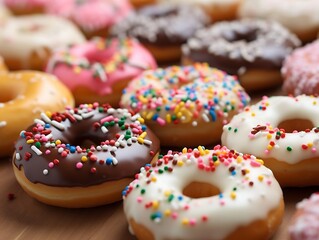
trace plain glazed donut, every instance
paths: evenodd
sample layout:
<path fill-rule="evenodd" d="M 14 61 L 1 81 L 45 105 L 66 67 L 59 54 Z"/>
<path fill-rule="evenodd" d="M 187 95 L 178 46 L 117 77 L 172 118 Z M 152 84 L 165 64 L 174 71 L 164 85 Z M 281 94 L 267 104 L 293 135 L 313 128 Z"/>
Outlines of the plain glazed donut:
<path fill-rule="evenodd" d="M 238 13 L 239 17 L 248 18 L 259 18 L 271 20 L 275 21 L 280 23 L 294 33 L 304 42 L 308 42 L 313 41 L 316 37 L 319 31 L 319 15 L 318 17 L 319 2 L 316 0 L 279 0 L 281 1 L 273 0 L 244 0 L 239 9 Z"/>
<path fill-rule="evenodd" d="M 16 15 L 23 15 L 30 14 L 43 13 L 47 2 L 49 1 L 47 0 L 3 0 L 3 2 L 7 8 L 9 8 L 11 12 L 15 14 Z"/>
<path fill-rule="evenodd" d="M 110 27 L 118 22 L 123 20 L 133 9 L 128 0 L 89 0 L 55 0 L 53 1 L 48 1 L 46 11 L 48 14 L 52 14 L 67 18 L 73 21 L 83 31 L 85 35 L 89 38 L 96 36 L 100 36 L 107 37 Z"/>
<path fill-rule="evenodd" d="M 68 49 L 62 49 L 54 53 L 47 66 L 45 71 L 55 75 L 71 90 L 77 103 L 97 102 L 104 103 L 108 102 L 113 106 L 118 106 L 122 92 L 130 80 L 139 75 L 146 69 L 153 69 L 157 67 L 155 60 L 152 56 L 143 46 L 133 39 L 119 39 L 115 38 L 107 39 L 97 37 L 85 43 L 72 46 Z"/>
<path fill-rule="evenodd" d="M 233 117 L 229 124 L 225 125 L 222 137 L 222 144 L 232 149 L 245 153 L 252 154 L 264 160 L 266 166 L 273 171 L 276 178 L 282 186 L 302 186 L 319 185 L 318 175 L 319 171 L 319 130 L 317 126 L 319 126 L 319 98 L 303 95 L 295 97 L 281 96 L 265 98 L 251 107 L 248 107 L 241 113 Z"/>
<path fill-rule="evenodd" d="M 117 36 L 128 36 L 136 38 L 152 53 L 158 62 L 168 62 L 179 61 L 181 56 L 181 45 L 187 41 L 195 32 L 197 30 L 204 27 L 209 21 L 205 13 L 200 8 L 188 5 L 154 4 L 142 8 L 131 14 L 124 20 L 115 25 L 111 30 L 111 34 Z"/>
<path fill-rule="evenodd" d="M 33 119 L 40 116 L 40 112 L 45 112 L 62 111 L 67 106 L 73 106 L 74 104 L 73 96 L 69 90 L 53 76 L 48 74 L 32 71 L 20 71 L 10 73 L 0 72 L 0 135 L 2 140 L 0 142 L 0 157 L 8 156 L 13 154 L 14 142 L 18 137 L 21 130 L 33 123 Z"/>
<path fill-rule="evenodd" d="M 291 222 L 289 226 L 289 230 L 290 240 L 319 240 L 319 216 L 318 212 L 319 200 L 319 193 L 314 193 L 307 199 L 303 200 L 297 204 L 297 210 L 292 217 Z"/>
<path fill-rule="evenodd" d="M 251 155 L 242 154 L 224 147 L 217 146 L 212 150 L 208 150 L 201 147 L 192 150 L 184 148 L 182 153 L 170 151 L 153 165 L 143 168 L 134 181 L 123 191 L 124 211 L 132 232 L 140 240 L 168 240 L 179 239 L 236 240 L 240 239 L 259 240 L 268 240 L 280 224 L 283 216 L 284 206 L 282 190 L 270 170 L 262 165 L 262 161 Z"/>
<path fill-rule="evenodd" d="M 84 104 L 75 109 L 69 108 L 65 112 L 48 115 L 41 113 L 41 119 L 36 119 L 34 124 L 22 131 L 16 145 L 16 151 L 13 157 L 13 166 L 15 175 L 22 188 L 31 196 L 44 203 L 57 206 L 72 208 L 92 207 L 109 203 L 120 200 L 122 191 L 142 166 L 156 159 L 159 149 L 159 142 L 156 136 L 143 124 L 144 120 L 138 115 L 132 115 L 125 109 L 115 109 L 106 104 L 102 105 L 95 104 Z"/>
<path fill-rule="evenodd" d="M 200 144 L 205 145 L 211 144 L 219 142 L 222 131 L 222 126 L 226 123 L 249 103 L 250 99 L 246 93 L 235 78 L 217 69 L 210 68 L 205 64 L 195 64 L 195 65 L 182 67 L 174 66 L 164 69 L 160 68 L 155 70 L 146 71 L 139 77 L 133 80 L 124 91 L 120 102 L 121 106 L 128 108 L 134 112 L 139 112 L 145 120 L 147 125 L 154 131 L 161 141 L 161 144 L 165 146 L 195 146 Z"/>
<path fill-rule="evenodd" d="M 274 22 L 268 22 L 261 20 L 244 19 L 239 21 L 225 22 L 217 23 L 208 28 L 200 30 L 183 46 L 183 54 L 182 61 L 185 65 L 197 62 L 207 62 L 210 66 L 218 68 L 225 71 L 229 74 L 238 75 L 241 85 L 248 91 L 258 90 L 272 87 L 282 84 L 282 79 L 280 69 L 285 57 L 296 47 L 300 45 L 300 41 L 292 34 L 280 25 Z"/>
<path fill-rule="evenodd" d="M 237 11 L 242 1 L 243 0 L 157 0 L 160 2 L 165 2 L 183 4 L 194 4 L 200 6 L 210 17 L 212 21 L 231 20 L 235 19 L 237 15 Z"/>
<path fill-rule="evenodd" d="M 284 80 L 283 89 L 287 94 L 291 94 L 297 96 L 302 94 L 311 95 L 319 95 L 319 68 L 318 64 L 319 60 L 319 41 L 316 41 L 303 47 L 297 49 L 293 51 L 290 55 L 286 57 L 283 66 L 281 70 Z"/>
<path fill-rule="evenodd" d="M 27 16 L 22 16 L 8 19 L 1 27 L 0 36 L 0 54 L 3 57 L 8 68 L 12 70 L 27 69 L 43 70 L 46 62 L 54 49 L 67 46 L 71 44 L 81 43 L 85 41 L 84 37 L 78 29 L 72 23 L 65 19 L 53 16 L 45 15 L 29 15 Z"/>

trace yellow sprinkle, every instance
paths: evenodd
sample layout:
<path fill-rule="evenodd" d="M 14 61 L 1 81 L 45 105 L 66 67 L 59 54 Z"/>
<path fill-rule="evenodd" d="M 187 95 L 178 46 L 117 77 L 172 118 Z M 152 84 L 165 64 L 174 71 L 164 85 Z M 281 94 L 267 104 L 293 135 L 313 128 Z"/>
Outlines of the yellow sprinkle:
<path fill-rule="evenodd" d="M 203 148 L 201 147 L 203 146 L 199 146 L 198 149 L 199 151 L 201 156 L 205 155 L 205 152 Z"/>
<path fill-rule="evenodd" d="M 185 146 L 182 151 L 183 154 L 186 154 L 187 152 L 187 148 Z"/>
<path fill-rule="evenodd" d="M 146 116 L 146 119 L 149 120 L 153 117 L 153 112 L 148 112 Z"/>
<path fill-rule="evenodd" d="M 166 116 L 166 121 L 167 123 L 171 123 L 171 116 L 172 115 L 168 114 Z"/>
<path fill-rule="evenodd" d="M 181 118 L 183 116 L 182 112 L 179 112 L 175 115 L 179 118 Z"/>
<path fill-rule="evenodd" d="M 138 97 L 139 101 L 140 101 L 144 104 L 148 103 L 147 102 L 147 100 L 144 96 L 140 95 L 139 94 L 139 99 Z"/>
<path fill-rule="evenodd" d="M 168 209 L 164 211 L 164 215 L 166 216 L 170 216 L 171 214 L 171 210 Z"/>
<path fill-rule="evenodd" d="M 313 101 L 313 105 L 316 105 L 318 103 L 315 101 Z"/>
<path fill-rule="evenodd" d="M 60 140 L 56 140 L 55 143 L 56 145 L 60 145 L 61 143 L 61 141 Z"/>
<path fill-rule="evenodd" d="M 256 162 L 261 163 L 259 164 L 264 165 L 264 161 L 261 159 L 256 159 Z"/>
<path fill-rule="evenodd" d="M 183 226 L 184 225 L 188 225 L 189 224 L 189 220 L 187 218 L 183 218 L 182 221 Z"/>
<path fill-rule="evenodd" d="M 184 165 L 183 161 L 179 160 L 177 163 L 178 166 L 183 166 Z"/>
<path fill-rule="evenodd" d="M 137 119 L 141 124 L 144 124 L 145 121 L 144 118 L 140 117 Z"/>
<path fill-rule="evenodd" d="M 261 175 L 259 175 L 258 178 L 259 181 L 263 181 L 264 177 Z"/>
<path fill-rule="evenodd" d="M 231 192 L 230 196 L 232 199 L 236 199 L 236 193 L 235 192 Z"/>
<path fill-rule="evenodd" d="M 238 156 L 236 160 L 237 160 L 237 163 L 241 163 L 243 160 L 244 159 L 240 156 Z"/>
<path fill-rule="evenodd" d="M 164 193 L 165 197 L 168 197 L 171 193 L 171 191 L 170 190 L 166 190 Z"/>
<path fill-rule="evenodd" d="M 272 150 L 273 146 L 269 145 L 267 146 L 267 150 Z"/>
<path fill-rule="evenodd" d="M 312 147 L 313 145 L 313 143 L 308 143 L 307 145 L 308 147 Z"/>
<path fill-rule="evenodd" d="M 73 71 L 77 74 L 81 73 L 82 70 L 81 69 L 79 66 L 75 66 L 73 69 Z"/>
<path fill-rule="evenodd" d="M 81 159 L 82 162 L 84 162 L 88 161 L 88 158 L 86 156 L 82 156 Z"/>
<path fill-rule="evenodd" d="M 52 115 L 53 114 L 49 111 L 46 111 L 45 113 L 50 119 Z"/>
<path fill-rule="evenodd" d="M 153 201 L 152 203 L 152 207 L 153 209 L 157 209 L 159 206 L 159 202 L 157 201 Z"/>
<path fill-rule="evenodd" d="M 29 139 L 28 141 L 27 139 L 27 144 L 31 144 L 35 142 L 34 141 L 33 139 Z"/>
<path fill-rule="evenodd" d="M 250 173 L 250 170 L 249 169 L 245 169 L 246 174 Z"/>
<path fill-rule="evenodd" d="M 220 161 L 218 160 L 214 162 L 215 167 L 216 166 L 220 165 Z"/>
<path fill-rule="evenodd" d="M 272 138 L 272 134 L 268 133 L 267 135 L 267 139 L 271 139 Z"/>
<path fill-rule="evenodd" d="M 141 144 L 145 143 L 144 142 L 144 139 L 139 137 L 138 136 L 137 141 Z"/>
<path fill-rule="evenodd" d="M 144 139 L 146 137 L 147 133 L 147 132 L 144 131 L 142 134 L 141 133 L 139 137 Z"/>
<path fill-rule="evenodd" d="M 175 108 L 174 112 L 176 113 L 180 111 L 180 109 L 186 104 L 184 102 L 180 102 Z"/>
<path fill-rule="evenodd" d="M 256 115 L 253 111 L 251 114 L 252 117 L 256 116 Z"/>
<path fill-rule="evenodd" d="M 156 177 L 152 177 L 151 180 L 152 182 L 156 182 L 157 180 L 157 178 Z"/>

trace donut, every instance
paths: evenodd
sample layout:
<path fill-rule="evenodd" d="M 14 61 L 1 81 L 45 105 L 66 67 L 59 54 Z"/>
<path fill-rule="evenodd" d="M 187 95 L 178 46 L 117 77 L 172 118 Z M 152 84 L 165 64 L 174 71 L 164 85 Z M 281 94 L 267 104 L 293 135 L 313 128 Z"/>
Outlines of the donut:
<path fill-rule="evenodd" d="M 123 39 L 112 38 L 106 39 L 97 37 L 85 43 L 76 45 L 69 48 L 56 51 L 49 60 L 46 68 L 46 72 L 54 74 L 67 86 L 71 89 L 77 103 L 98 102 L 103 103 L 107 102 L 114 106 L 118 106 L 122 92 L 130 80 L 137 76 L 147 69 L 153 69 L 157 67 L 156 63 L 152 55 L 140 44 L 135 40 L 127 38 Z"/>
<path fill-rule="evenodd" d="M 0 145 L 0 157 L 10 156 L 13 152 L 14 148 L 14 143 L 19 135 L 20 131 L 32 123 L 34 118 L 39 117 L 41 112 L 46 111 L 44 112 L 62 111 L 67 106 L 73 106 L 74 102 L 73 97 L 70 91 L 52 75 L 34 71 L 2 72 L 0 70 L 0 134 L 1 138 Z"/>
<path fill-rule="evenodd" d="M 131 181 L 140 168 L 156 159 L 159 149 L 159 142 L 157 137 L 143 124 L 144 120 L 137 114 L 132 116 L 126 109 L 115 109 L 106 104 L 92 103 L 94 104 L 83 104 L 76 108 L 67 108 L 64 112 L 49 114 L 41 113 L 41 119 L 36 119 L 35 123 L 20 133 L 20 137 L 17 141 L 13 158 L 13 167 L 16 178 L 23 189 L 32 197 L 44 203 L 51 205 L 70 208 L 80 208 L 97 206 L 121 200 L 121 193 L 125 186 Z"/>
<path fill-rule="evenodd" d="M 292 217 L 292 219 L 289 225 L 289 234 L 291 240 L 315 240 L 319 239 L 319 218 L 317 208 L 318 210 L 319 198 L 319 192 L 313 194 L 307 199 L 303 200 L 297 204 L 297 210 Z"/>
<path fill-rule="evenodd" d="M 56 0 L 52 1 L 49 1 L 46 8 L 46 12 L 50 14 L 58 15 L 67 18 L 71 20 L 80 27 L 80 28 L 88 38 L 95 36 L 101 36 L 106 37 L 108 34 L 109 28 L 116 23 L 122 20 L 133 10 L 131 5 L 128 0 L 80 0 Z"/>
<path fill-rule="evenodd" d="M 238 9 L 240 4 L 241 4 L 242 0 L 157 0 L 160 2 L 166 2 L 182 4 L 195 4 L 201 7 L 210 17 L 213 21 L 230 20 L 234 19 L 236 18 Z"/>
<path fill-rule="evenodd" d="M 301 95 L 296 97 L 281 96 L 265 97 L 259 102 L 252 106 L 248 107 L 238 115 L 234 116 L 230 123 L 224 126 L 222 137 L 222 144 L 232 149 L 245 153 L 252 154 L 265 161 L 265 165 L 273 171 L 276 178 L 282 186 L 302 186 L 319 185 L 318 175 L 319 171 L 319 130 L 317 126 L 319 126 L 319 98 L 311 96 Z"/>
<path fill-rule="evenodd" d="M 217 145 L 212 151 L 201 147 L 190 149 L 185 148 L 180 152 L 170 151 L 154 164 L 145 166 L 136 177 L 123 192 L 124 211 L 131 230 L 139 240 L 170 239 L 209 239 L 213 240 L 222 239 L 232 240 L 243 239 L 256 240 L 269 239 L 280 224 L 283 216 L 284 206 L 282 190 L 270 170 L 262 165 L 262 161 L 251 155 L 243 154 Z"/>
<path fill-rule="evenodd" d="M 292 50 L 300 45 L 300 41 L 292 34 L 287 30 L 275 22 L 268 22 L 261 20 L 244 19 L 244 20 L 217 23 L 208 28 L 197 31 L 194 37 L 190 38 L 182 48 L 183 55 L 182 62 L 186 65 L 195 62 L 207 62 L 210 66 L 218 68 L 225 71 L 230 74 L 239 76 L 239 80 L 246 91 L 254 91 L 272 87 L 282 84 L 282 79 L 280 69 L 285 58 Z"/>
<path fill-rule="evenodd" d="M 72 23 L 65 19 L 53 16 L 45 15 L 28 15 L 8 19 L 1 27 L 0 36 L 0 54 L 4 59 L 6 64 L 10 70 L 32 69 L 35 70 L 43 70 L 45 63 L 54 49 L 67 46 L 71 44 L 82 43 L 86 40 L 81 33 Z"/>
<path fill-rule="evenodd" d="M 146 71 L 139 77 L 131 81 L 128 86 L 124 91 L 121 100 L 120 105 L 134 112 L 139 112 L 145 120 L 147 125 L 154 131 L 161 141 L 162 146 L 176 147 L 206 145 L 220 142 L 223 124 L 227 123 L 231 118 L 234 115 L 244 108 L 251 100 L 235 78 L 219 70 L 208 67 L 206 63 L 180 67 L 174 66 Z"/>
<path fill-rule="evenodd" d="M 316 41 L 303 47 L 297 49 L 293 51 L 290 55 L 286 57 L 281 72 L 284 80 L 283 87 L 283 91 L 288 94 L 291 94 L 296 96 L 301 94 L 312 95 L 319 94 L 319 68 L 318 64 L 319 58 L 319 41 Z"/>
<path fill-rule="evenodd" d="M 131 14 L 124 20 L 115 25 L 111 30 L 111 35 L 116 36 L 128 36 L 136 38 L 152 53 L 158 62 L 168 62 L 179 61 L 181 54 L 181 45 L 184 43 L 194 34 L 196 30 L 202 28 L 208 23 L 208 19 L 205 13 L 200 8 L 188 5 L 157 4 L 153 4 L 137 10 L 137 12 Z"/>
<path fill-rule="evenodd" d="M 3 0 L 3 4 L 8 8 L 10 9 L 10 11 L 16 15 L 35 14 L 39 13 L 43 13 L 44 11 L 47 0 Z"/>
<path fill-rule="evenodd" d="M 309 0 L 305 1 L 295 0 L 283 0 L 279 1 L 275 0 L 270 0 L 266 1 L 262 0 L 244 0 L 238 10 L 239 17 L 248 18 L 259 18 L 271 20 L 275 21 L 280 23 L 294 33 L 304 42 L 310 42 L 316 39 L 317 35 L 319 31 L 319 19 L 318 14 L 319 2 L 316 0 Z"/>

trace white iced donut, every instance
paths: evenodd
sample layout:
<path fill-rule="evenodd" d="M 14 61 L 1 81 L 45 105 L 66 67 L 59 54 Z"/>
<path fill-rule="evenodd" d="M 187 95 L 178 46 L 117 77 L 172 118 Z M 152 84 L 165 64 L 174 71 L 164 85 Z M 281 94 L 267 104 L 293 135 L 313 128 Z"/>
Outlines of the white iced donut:
<path fill-rule="evenodd" d="M 0 38 L 0 54 L 4 58 L 5 62 L 9 69 L 13 70 L 24 69 L 28 69 L 43 70 L 46 62 L 54 49 L 64 47 L 73 44 L 83 43 L 85 39 L 81 32 L 75 27 L 75 25 L 68 20 L 58 17 L 47 15 L 29 15 L 27 16 L 22 16 L 8 19 L 1 25 Z"/>
<path fill-rule="evenodd" d="M 281 96 L 271 97 L 264 97 L 261 101 L 254 105 L 246 108 L 243 112 L 233 117 L 229 124 L 225 125 L 223 129 L 222 140 L 222 144 L 232 149 L 245 153 L 252 154 L 264 160 L 266 166 L 271 169 L 279 182 L 283 186 L 298 186 L 319 185 L 319 179 L 318 177 L 319 169 L 319 98 L 305 95 L 301 95 L 296 97 Z"/>
<path fill-rule="evenodd" d="M 315 0 L 306 0 L 308 1 L 300 0 L 266 0 L 244 0 L 239 9 L 239 17 L 243 17 L 258 18 L 268 19 L 276 21 L 280 23 L 296 34 L 302 41 L 307 42 L 314 40 L 319 31 L 319 17 L 318 13 L 319 5 L 319 1 Z"/>
<path fill-rule="evenodd" d="M 283 214 L 283 197 L 281 188 L 270 170 L 262 165 L 262 161 L 251 155 L 245 155 L 217 145 L 213 150 L 208 150 L 201 147 L 190 149 L 184 148 L 181 153 L 170 151 L 153 165 L 142 168 L 136 179 L 123 191 L 124 205 L 124 211 L 132 231 L 139 240 L 186 239 L 225 239 L 229 240 L 248 239 L 253 240 L 268 239 L 280 224 Z"/>

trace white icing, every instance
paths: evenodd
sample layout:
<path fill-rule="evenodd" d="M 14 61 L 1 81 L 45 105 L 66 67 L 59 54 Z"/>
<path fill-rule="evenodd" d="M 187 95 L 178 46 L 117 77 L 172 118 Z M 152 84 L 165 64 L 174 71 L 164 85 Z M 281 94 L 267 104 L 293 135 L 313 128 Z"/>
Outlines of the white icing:
<path fill-rule="evenodd" d="M 319 29 L 319 17 L 318 13 L 319 5 L 319 0 L 266 0 L 245 0 L 241 6 L 239 10 L 239 17 L 251 17 L 268 19 L 273 20 L 279 22 L 294 32 L 299 31 L 303 32 L 308 30 Z"/>
<path fill-rule="evenodd" d="M 162 164 L 156 167 L 152 167 L 152 173 L 147 178 L 148 171 L 142 167 L 139 177 L 128 186 L 133 189 L 126 194 L 124 191 L 124 210 L 128 220 L 133 219 L 138 223 L 143 225 L 153 233 L 156 240 L 167 239 L 223 239 L 239 227 L 247 225 L 254 221 L 266 218 L 269 212 L 277 207 L 282 197 L 282 190 L 269 169 L 259 164 L 257 159 L 252 156 L 246 160 L 242 160 L 242 153 L 235 157 L 229 156 L 229 150 L 224 147 L 220 149 L 210 150 L 204 150 L 199 148 L 190 153 L 176 154 L 170 152 L 165 156 L 171 159 L 168 164 Z M 222 194 L 204 198 L 191 198 L 182 194 L 184 188 L 193 181 L 209 183 L 219 188 Z M 202 160 L 205 166 L 210 164 L 213 152 L 220 157 L 225 154 L 224 162 L 220 162 L 214 171 L 200 170 L 198 164 Z M 173 172 L 158 173 L 165 167 L 173 167 Z M 242 171 L 249 169 L 249 173 L 243 176 Z M 195 157 L 195 152 L 201 153 L 201 157 Z M 152 214 L 157 214 L 158 218 L 151 219 Z M 175 165 L 171 164 L 173 159 L 179 162 Z M 228 169 L 234 166 L 234 174 Z M 149 208 L 145 207 L 148 203 L 153 203 Z M 254 182 L 253 186 L 249 186 L 249 182 Z M 144 188 L 145 194 L 140 193 Z M 235 193 L 235 198 L 230 197 Z M 259 180 L 262 175 L 263 180 Z M 151 179 L 151 183 L 146 182 Z M 203 217 L 208 218 L 203 221 Z"/>
<path fill-rule="evenodd" d="M 0 36 L 0 54 L 5 58 L 11 59 L 16 58 L 21 59 L 25 66 L 23 67 L 28 67 L 28 63 L 27 60 L 35 50 L 42 57 L 45 53 L 45 49 L 48 49 L 52 51 L 57 48 L 65 47 L 71 44 L 76 44 L 83 43 L 85 39 L 78 29 L 68 20 L 54 16 L 46 15 L 32 15 L 28 16 L 22 16 L 8 19 L 1 27 Z"/>
<path fill-rule="evenodd" d="M 294 164 L 303 160 L 319 156 L 319 145 L 318 147 L 319 133 L 315 133 L 315 128 L 308 132 L 285 133 L 285 138 L 276 139 L 276 129 L 274 134 L 267 135 L 271 128 L 275 129 L 280 123 L 286 120 L 299 119 L 307 119 L 311 121 L 315 127 L 319 126 L 319 98 L 302 95 L 295 98 L 284 96 L 279 96 L 266 98 L 237 115 L 233 117 L 229 124 L 225 125 L 223 129 L 222 140 L 222 144 L 232 149 L 245 153 L 252 154 L 263 159 L 272 158 L 292 164 Z M 255 135 L 251 133 L 257 125 L 267 126 L 267 130 L 258 131 Z M 269 147 L 271 140 L 275 143 L 274 147 Z M 308 146 L 306 150 L 302 148 L 303 144 Z M 266 111 L 261 109 L 262 105 L 266 107 Z M 286 150 L 289 147 L 293 149 L 290 151 Z"/>

